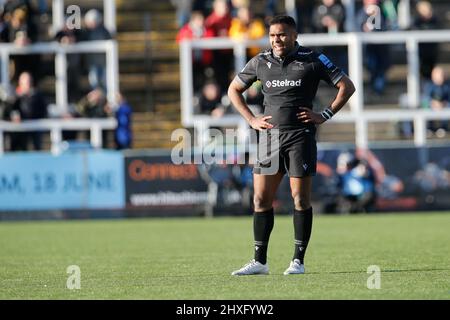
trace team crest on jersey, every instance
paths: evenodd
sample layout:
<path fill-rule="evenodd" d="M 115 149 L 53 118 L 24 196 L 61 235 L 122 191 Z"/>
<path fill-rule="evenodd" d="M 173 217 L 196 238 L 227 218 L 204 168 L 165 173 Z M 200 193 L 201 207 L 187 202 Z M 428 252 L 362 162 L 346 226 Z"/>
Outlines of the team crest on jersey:
<path fill-rule="evenodd" d="M 266 63 L 269 69 L 271 69 L 271 67 L 272 63 L 270 62 L 268 62 Z"/>
<path fill-rule="evenodd" d="M 299 61 L 295 61 L 293 66 L 292 69 L 294 71 L 304 70 L 304 68 L 303 63 Z"/>

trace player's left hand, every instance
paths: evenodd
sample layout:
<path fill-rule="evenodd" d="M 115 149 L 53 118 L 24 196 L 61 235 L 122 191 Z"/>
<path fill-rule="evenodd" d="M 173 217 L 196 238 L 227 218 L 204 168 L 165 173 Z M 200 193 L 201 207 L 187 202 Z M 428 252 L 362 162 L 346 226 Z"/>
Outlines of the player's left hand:
<path fill-rule="evenodd" d="M 325 122 L 325 120 L 320 113 L 315 112 L 310 109 L 303 107 L 299 107 L 300 112 L 296 114 L 298 119 L 302 122 L 307 123 L 321 124 L 321 123 Z"/>

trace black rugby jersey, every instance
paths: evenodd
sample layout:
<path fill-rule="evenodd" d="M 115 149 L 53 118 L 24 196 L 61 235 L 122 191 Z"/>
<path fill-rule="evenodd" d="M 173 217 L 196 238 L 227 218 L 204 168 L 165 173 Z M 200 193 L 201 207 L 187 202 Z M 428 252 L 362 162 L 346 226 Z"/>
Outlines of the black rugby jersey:
<path fill-rule="evenodd" d="M 331 85 L 335 85 L 343 77 L 344 73 L 329 60 L 325 55 L 317 53 L 310 49 L 297 44 L 295 50 L 283 59 L 274 56 L 271 49 L 259 54 L 251 59 L 235 79 L 242 83 L 246 88 L 250 87 L 253 82 L 260 80 L 262 85 L 262 92 L 264 96 L 264 115 L 269 115 L 273 118 L 268 121 L 276 127 L 285 125 L 290 126 L 304 126 L 304 124 L 297 119 L 298 107 L 303 107 L 312 108 L 312 102 L 316 94 L 320 80 L 324 80 Z"/>

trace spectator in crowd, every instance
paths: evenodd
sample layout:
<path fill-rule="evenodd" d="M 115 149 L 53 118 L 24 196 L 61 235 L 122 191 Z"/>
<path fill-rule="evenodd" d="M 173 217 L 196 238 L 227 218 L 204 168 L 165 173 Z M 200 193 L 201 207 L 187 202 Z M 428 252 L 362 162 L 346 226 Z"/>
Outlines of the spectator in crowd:
<path fill-rule="evenodd" d="M 16 95 L 14 100 L 8 107 L 4 114 L 4 119 L 16 123 L 20 123 L 25 120 L 34 120 L 47 118 L 47 106 L 48 106 L 43 94 L 34 86 L 32 75 L 27 72 L 23 72 L 19 77 L 18 85 L 16 89 Z M 12 151 L 24 151 L 28 149 L 28 143 L 31 138 L 34 150 L 42 150 L 42 140 L 40 132 L 16 132 L 10 134 L 11 148 Z"/>
<path fill-rule="evenodd" d="M 64 116 L 65 119 L 76 118 L 106 118 L 112 116 L 113 112 L 108 103 L 105 94 L 101 88 L 96 88 L 80 99 L 73 110 L 69 113 Z M 65 132 L 65 139 L 76 140 L 79 132 L 73 131 L 70 132 Z M 107 138 L 107 132 L 104 131 L 102 134 L 103 139 L 103 143 L 106 144 Z M 90 133 L 87 133 L 87 139 L 90 139 Z"/>
<path fill-rule="evenodd" d="M 80 100 L 76 106 L 76 116 L 80 117 L 91 118 L 105 118 L 111 115 L 111 110 L 107 102 L 106 97 L 102 89 L 96 88 L 88 93 L 87 95 Z"/>
<path fill-rule="evenodd" d="M 389 54 L 389 45 L 383 44 L 366 44 L 363 49 L 364 63 L 370 74 L 370 84 L 375 93 L 380 95 L 383 94 L 386 84 L 386 79 L 385 75 L 390 63 Z M 379 0 L 363 0 L 363 6 L 357 14 L 356 21 L 360 31 L 365 32 L 370 32 L 385 31 L 386 29 L 385 19 L 379 6 Z"/>
<path fill-rule="evenodd" d="M 68 96 L 69 102 L 77 101 L 81 98 L 80 87 L 80 66 L 81 58 L 79 54 L 67 54 L 67 80 Z M 62 29 L 55 34 L 55 40 L 64 45 L 69 45 L 74 44 L 79 41 L 81 35 L 76 28 L 69 28 L 69 24 L 65 23 Z"/>
<path fill-rule="evenodd" d="M 115 145 L 118 150 L 131 148 L 132 144 L 132 130 L 131 126 L 132 122 L 132 108 L 122 95 L 120 92 L 117 96 L 117 100 L 118 106 L 115 112 L 115 117 L 117 121 L 117 127 L 115 131 Z"/>
<path fill-rule="evenodd" d="M 197 39 L 213 37 L 214 35 L 212 30 L 205 27 L 203 14 L 199 11 L 194 11 L 191 16 L 189 22 L 181 28 L 177 35 L 176 39 L 178 43 L 185 39 Z M 193 61 L 193 80 L 194 92 L 198 91 L 204 83 L 207 71 L 210 67 L 213 61 L 213 52 L 210 50 L 195 49 L 192 53 Z"/>
<path fill-rule="evenodd" d="M 340 154 L 337 160 L 337 172 L 339 181 L 338 186 L 341 192 L 341 211 L 352 213 L 373 211 L 376 197 L 375 180 L 374 174 L 366 160 L 356 158 L 352 153 L 345 152 Z"/>
<path fill-rule="evenodd" d="M 9 13 L 4 14 L 6 24 L 4 28 L 2 38 L 7 42 L 15 43 L 18 46 L 26 46 L 37 40 L 37 31 L 34 24 L 31 24 L 29 17 L 30 13 L 26 6 L 19 6 Z M 18 80 L 18 76 L 24 72 L 30 72 L 35 82 L 38 78 L 40 56 L 35 54 L 31 55 L 12 55 L 11 59 L 13 63 L 12 79 L 14 81 Z"/>
<path fill-rule="evenodd" d="M 172 5 L 176 8 L 177 22 L 179 28 L 183 27 L 185 24 L 189 22 L 192 8 L 192 0 L 171 0 Z"/>
<path fill-rule="evenodd" d="M 230 38 L 240 40 L 252 40 L 259 39 L 265 36 L 265 26 L 263 21 L 259 19 L 253 19 L 249 7 L 240 7 L 237 12 L 237 16 L 232 19 L 231 26 L 229 32 Z M 256 47 L 253 47 L 248 49 L 248 56 L 252 57 L 256 55 L 260 52 L 260 48 Z"/>
<path fill-rule="evenodd" d="M 327 33 L 332 34 L 344 32 L 345 14 L 345 8 L 339 0 L 322 0 L 322 3 L 315 8 L 312 21 L 316 32 L 321 33 Z M 336 46 L 327 46 L 321 50 L 325 55 L 329 56 L 330 60 L 335 61 L 347 74 L 348 64 L 346 49 L 344 47 Z"/>
<path fill-rule="evenodd" d="M 104 27 L 101 13 L 95 9 L 90 9 L 85 15 L 84 20 L 86 28 L 85 32 L 83 36 L 83 41 L 108 40 L 112 38 L 108 30 Z M 88 68 L 89 75 L 88 76 L 91 89 L 99 87 L 105 90 L 106 76 L 105 68 L 106 62 L 105 54 L 99 53 L 92 54 L 87 54 L 86 57 Z"/>
<path fill-rule="evenodd" d="M 196 101 L 195 105 L 196 113 L 201 114 L 206 114 L 210 115 L 215 118 L 219 118 L 223 116 L 227 111 L 227 107 L 222 104 L 222 97 L 221 93 L 220 88 L 217 83 L 212 81 L 208 81 L 203 87 L 198 97 L 196 97 Z"/>
<path fill-rule="evenodd" d="M 423 98 L 423 107 L 429 109 L 433 110 L 437 112 L 450 107 L 450 84 L 448 80 L 444 69 L 440 66 L 436 66 L 432 71 L 431 76 L 431 80 L 425 83 L 424 87 Z M 428 128 L 431 132 L 436 134 L 440 138 L 445 137 L 446 133 L 449 128 L 448 124 L 448 120 L 433 120 L 428 122 Z"/>
<path fill-rule="evenodd" d="M 228 37 L 231 24 L 231 19 L 230 9 L 227 0 L 215 0 L 213 4 L 213 12 L 206 18 L 205 27 L 212 30 L 214 37 Z M 221 91 L 225 90 L 228 86 L 229 82 L 229 74 L 232 69 L 233 55 L 233 51 L 229 49 L 214 50 L 213 66 L 214 76 L 219 84 Z"/>
<path fill-rule="evenodd" d="M 339 0 L 322 0 L 322 4 L 318 5 L 315 9 L 313 15 L 313 22 L 316 32 L 321 33 L 333 33 L 344 32 L 345 14 L 345 8 Z"/>
<path fill-rule="evenodd" d="M 416 5 L 416 14 L 414 18 L 412 27 L 416 30 L 432 30 L 439 29 L 440 25 L 434 12 L 431 3 L 427 1 L 419 1 Z M 436 64 L 438 56 L 439 51 L 439 47 L 438 43 L 423 43 L 422 41 L 419 45 L 420 72 L 423 77 L 428 80 L 431 78 L 431 72 Z"/>

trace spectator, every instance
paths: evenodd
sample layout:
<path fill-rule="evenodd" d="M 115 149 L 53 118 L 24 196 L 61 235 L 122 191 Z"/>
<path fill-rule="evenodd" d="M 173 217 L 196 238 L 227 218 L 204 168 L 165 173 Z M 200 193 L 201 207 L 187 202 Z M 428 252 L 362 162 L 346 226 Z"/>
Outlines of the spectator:
<path fill-rule="evenodd" d="M 250 11 L 248 7 L 242 7 L 238 9 L 236 17 L 232 19 L 231 26 L 229 32 L 230 38 L 240 40 L 252 40 L 259 39 L 265 36 L 265 26 L 262 20 L 258 19 L 253 19 Z M 248 49 L 248 56 L 252 57 L 258 54 L 261 49 L 257 47 L 253 47 Z"/>
<path fill-rule="evenodd" d="M 423 99 L 423 107 L 434 110 L 434 111 L 438 112 L 444 109 L 449 108 L 450 94 L 450 84 L 448 80 L 444 69 L 440 66 L 436 66 L 432 71 L 431 76 L 431 80 L 425 83 L 424 88 Z M 435 133 L 437 137 L 441 138 L 445 136 L 449 128 L 447 120 L 434 120 L 428 122 L 428 129 L 431 133 Z"/>
<path fill-rule="evenodd" d="M 206 114 L 210 115 L 215 118 L 219 118 L 223 116 L 226 112 L 227 108 L 222 104 L 222 97 L 220 89 L 217 83 L 210 81 L 204 85 L 200 95 L 196 98 L 197 102 L 195 104 L 196 113 L 202 114 Z"/>
<path fill-rule="evenodd" d="M 228 37 L 231 24 L 231 16 L 228 4 L 226 0 L 215 0 L 213 4 L 213 12 L 206 18 L 205 27 L 212 30 L 214 37 Z M 220 50 L 215 50 L 214 55 L 213 62 L 214 76 L 218 81 L 221 91 L 228 87 L 229 81 L 229 74 L 232 69 L 233 53 L 231 49 L 222 49 Z"/>
<path fill-rule="evenodd" d="M 345 8 L 339 0 L 322 0 L 322 4 L 318 5 L 315 9 L 313 15 L 313 22 L 316 33 L 328 33 L 332 34 L 344 32 L 345 14 Z M 341 46 L 327 46 L 322 50 L 325 55 L 330 56 L 330 60 L 334 61 L 347 73 L 348 60 L 345 48 Z"/>
<path fill-rule="evenodd" d="M 192 0 L 171 0 L 172 5 L 175 6 L 176 10 L 177 20 L 178 26 L 179 28 L 183 27 L 186 23 L 188 23 L 192 8 Z"/>
<path fill-rule="evenodd" d="M 118 150 L 131 148 L 132 144 L 132 132 L 131 127 L 132 117 L 131 119 L 132 113 L 132 109 L 128 102 L 124 98 L 121 94 L 117 95 L 118 106 L 116 110 L 115 115 L 117 122 L 117 127 L 115 131 L 115 145 Z"/>
<path fill-rule="evenodd" d="M 352 213 L 363 212 L 372 212 L 376 197 L 375 186 L 375 176 L 367 161 L 359 159 L 352 154 L 346 152 L 340 154 L 337 161 L 337 172 L 339 180 L 338 186 L 341 191 L 341 211 Z"/>
<path fill-rule="evenodd" d="M 430 30 L 439 29 L 439 24 L 430 2 L 426 1 L 419 1 L 416 6 L 416 15 L 413 22 L 413 29 L 420 30 Z M 431 72 L 436 64 L 438 56 L 439 47 L 438 43 L 419 43 L 419 48 L 420 70 L 421 74 L 425 79 L 430 80 L 431 76 Z"/>
<path fill-rule="evenodd" d="M 47 103 L 42 93 L 34 87 L 32 75 L 27 72 L 23 72 L 19 77 L 18 85 L 16 89 L 16 97 L 12 104 L 5 111 L 3 119 L 17 123 L 20 123 L 25 120 L 34 120 L 46 118 L 48 114 L 47 111 Z M 16 132 L 10 134 L 12 151 L 27 150 L 29 139 L 31 138 L 34 150 L 42 150 L 42 140 L 40 132 Z"/>
<path fill-rule="evenodd" d="M 104 27 L 101 13 L 95 9 L 90 9 L 85 15 L 84 19 L 86 30 L 83 39 L 85 41 L 108 40 L 112 38 L 108 30 Z M 106 89 L 105 83 L 106 81 L 106 76 L 105 69 L 106 61 L 105 54 L 101 53 L 95 53 L 86 55 L 87 62 L 89 75 L 89 83 L 92 90 L 98 87 L 104 90 Z"/>
<path fill-rule="evenodd" d="M 385 74 L 390 65 L 389 56 L 389 45 L 381 44 L 368 44 L 363 47 L 364 57 L 364 63 L 370 74 L 370 84 L 375 93 L 380 95 L 384 93 L 386 82 Z M 385 19 L 380 9 L 378 0 L 363 0 L 363 6 L 357 14 L 356 21 L 360 31 L 365 32 L 371 32 L 384 31 L 386 30 Z"/>
<path fill-rule="evenodd" d="M 75 105 L 75 110 L 72 110 L 72 113 L 65 116 L 65 118 L 79 117 L 84 118 L 106 118 L 112 115 L 112 111 L 107 102 L 106 97 L 102 89 L 96 88 L 88 93 L 86 96 L 82 97 L 80 101 Z M 107 131 L 102 132 L 103 144 L 106 145 L 107 139 Z M 72 140 L 76 139 L 77 134 L 74 132 L 76 134 L 69 136 Z M 87 139 L 90 139 L 90 133 L 87 134 Z"/>
<path fill-rule="evenodd" d="M 313 15 L 313 22 L 316 32 L 323 33 L 336 33 L 344 31 L 345 15 L 345 9 L 341 2 L 337 0 L 322 0 L 322 4 L 318 5 L 315 9 Z"/>
<path fill-rule="evenodd" d="M 7 42 L 11 42 L 19 46 L 27 46 L 36 40 L 37 32 L 33 25 L 29 23 L 29 13 L 25 7 L 18 7 L 11 12 L 8 19 L 3 33 L 3 37 Z M 38 71 L 40 56 L 35 54 L 31 55 L 12 55 L 11 58 L 14 67 L 13 76 L 14 81 L 18 80 L 19 75 L 25 72 L 30 72 L 34 80 L 38 80 Z"/>
<path fill-rule="evenodd" d="M 105 118 L 107 117 L 112 113 L 108 105 L 105 94 L 100 88 L 96 88 L 88 93 L 88 94 L 79 101 L 76 107 L 76 116 L 88 118 Z"/>
<path fill-rule="evenodd" d="M 204 24 L 204 17 L 202 13 L 198 11 L 194 11 L 191 16 L 189 23 L 183 26 L 177 35 L 176 39 L 178 43 L 185 39 L 197 39 L 213 37 L 214 35 L 211 29 L 207 29 Z M 194 49 L 192 54 L 193 58 L 193 72 L 194 92 L 197 92 L 201 87 L 204 84 L 207 70 L 209 69 L 213 61 L 213 52 L 210 50 Z"/>
<path fill-rule="evenodd" d="M 67 78 L 68 96 L 69 102 L 73 102 L 78 100 L 81 98 L 80 93 L 80 60 L 80 55 L 75 53 L 76 54 L 67 54 Z M 79 40 L 81 36 L 76 28 L 70 29 L 67 23 L 65 23 L 62 30 L 58 31 L 55 36 L 55 40 L 64 45 L 68 45 L 75 44 Z"/>

